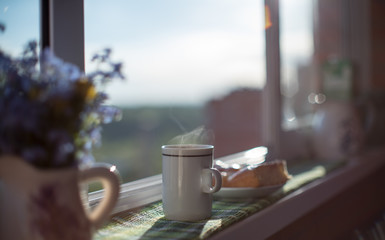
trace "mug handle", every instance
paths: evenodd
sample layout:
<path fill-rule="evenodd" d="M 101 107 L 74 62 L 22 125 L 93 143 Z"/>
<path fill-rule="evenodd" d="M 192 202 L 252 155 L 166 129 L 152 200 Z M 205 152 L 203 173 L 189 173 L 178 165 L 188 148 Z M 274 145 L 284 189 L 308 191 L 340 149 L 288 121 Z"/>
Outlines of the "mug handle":
<path fill-rule="evenodd" d="M 120 184 L 119 179 L 116 173 L 110 168 L 103 166 L 98 166 L 89 168 L 80 171 L 80 182 L 87 182 L 98 181 L 102 183 L 104 190 L 104 196 L 100 203 L 88 214 L 88 217 L 95 230 L 101 227 L 112 211 L 118 199 L 120 188 Z"/>
<path fill-rule="evenodd" d="M 208 193 L 214 193 L 220 190 L 220 189 L 222 185 L 222 179 L 221 174 L 217 169 L 213 168 L 207 168 L 202 170 L 202 177 L 201 175 L 202 181 L 202 188 L 203 192 Z M 215 182 L 214 186 L 212 186 L 212 180 L 214 176 Z"/>

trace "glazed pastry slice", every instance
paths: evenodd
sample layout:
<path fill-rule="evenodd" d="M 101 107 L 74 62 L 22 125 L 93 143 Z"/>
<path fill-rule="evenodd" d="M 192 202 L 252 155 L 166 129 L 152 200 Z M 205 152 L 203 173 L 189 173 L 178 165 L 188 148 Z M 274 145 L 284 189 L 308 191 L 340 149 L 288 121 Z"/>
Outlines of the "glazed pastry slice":
<path fill-rule="evenodd" d="M 257 187 L 270 186 L 282 184 L 286 183 L 291 177 L 288 173 L 286 164 L 286 160 L 276 160 L 274 161 L 268 162 L 260 164 L 253 166 L 249 166 L 242 169 L 228 176 L 224 183 L 223 187 Z"/>

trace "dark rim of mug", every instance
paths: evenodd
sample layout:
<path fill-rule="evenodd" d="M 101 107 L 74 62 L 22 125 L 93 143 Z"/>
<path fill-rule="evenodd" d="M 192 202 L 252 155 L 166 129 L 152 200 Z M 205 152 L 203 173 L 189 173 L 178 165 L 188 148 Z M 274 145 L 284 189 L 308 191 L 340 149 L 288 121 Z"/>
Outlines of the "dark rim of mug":
<path fill-rule="evenodd" d="M 170 145 L 164 145 L 163 144 L 162 149 L 190 149 L 194 150 L 205 149 L 213 149 L 214 147 L 213 145 L 207 144 L 172 144 Z"/>
<path fill-rule="evenodd" d="M 163 156 L 174 157 L 201 157 L 212 156 L 211 152 L 210 154 L 192 155 L 186 155 L 172 154 L 168 154 L 162 153 Z"/>
<path fill-rule="evenodd" d="M 195 157 L 212 156 L 213 154 L 214 147 L 213 145 L 195 144 L 182 144 L 178 145 L 166 145 L 162 146 L 162 156 L 181 157 Z"/>

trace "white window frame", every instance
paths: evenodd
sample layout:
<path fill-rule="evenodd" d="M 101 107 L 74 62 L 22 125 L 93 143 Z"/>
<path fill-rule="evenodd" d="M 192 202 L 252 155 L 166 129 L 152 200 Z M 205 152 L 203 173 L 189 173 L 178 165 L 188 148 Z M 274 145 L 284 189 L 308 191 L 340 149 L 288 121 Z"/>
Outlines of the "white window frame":
<path fill-rule="evenodd" d="M 270 19 L 273 24 L 266 32 L 266 69 L 267 79 L 264 91 L 264 111 L 265 145 L 269 147 L 269 153 L 272 153 L 272 158 L 295 159 L 312 157 L 312 123 L 303 124 L 290 129 L 283 129 L 281 121 L 282 119 L 282 102 L 280 85 L 281 79 L 280 47 L 279 16 L 279 4 L 280 0 L 265 0 L 265 5 L 269 7 L 270 11 Z M 354 63 L 355 71 L 354 76 L 356 96 L 363 96 L 368 93 L 372 88 L 370 82 L 372 75 L 371 70 L 370 41 L 370 20 L 369 16 L 370 8 L 370 1 L 350 0 L 342 0 L 338 3 L 345 5 L 341 14 L 341 20 L 345 25 L 341 36 L 344 43 L 341 47 L 343 56 Z M 362 16 L 358 19 L 357 20 L 357 16 Z"/>
<path fill-rule="evenodd" d="M 42 29 L 42 40 L 44 35 L 48 36 L 48 40 L 43 43 L 43 47 L 49 46 L 55 55 L 68 62 L 73 63 L 84 71 L 84 0 L 40 0 L 41 4 L 41 9 L 47 10 L 41 14 L 48 14 L 49 26 L 45 25 L 46 29 Z M 276 23 L 266 31 L 266 62 L 267 79 L 265 88 L 263 91 L 263 112 L 264 120 L 263 133 L 264 145 L 268 147 L 269 151 L 268 158 L 274 159 L 281 156 L 280 152 L 281 126 L 280 74 L 279 55 L 279 15 L 278 8 L 279 0 L 265 0 L 265 4 L 269 6 L 271 10 L 271 20 Z M 119 202 L 114 212 L 129 208 L 133 208 L 147 204 L 161 199 L 161 175 L 154 176 L 127 183 L 122 184 Z M 91 206 L 95 205 L 102 197 L 102 191 L 98 191 L 90 194 L 89 198 Z M 230 155 L 228 159 L 232 159 L 238 155 Z"/>
<path fill-rule="evenodd" d="M 264 144 L 269 150 L 268 158 L 282 158 L 289 159 L 307 154 L 307 147 L 310 139 L 308 135 L 296 130 L 284 131 L 281 126 L 281 111 L 280 69 L 279 24 L 279 0 L 265 0 L 265 5 L 269 7 L 271 20 L 273 24 L 266 32 L 266 83 L 263 93 L 263 132 Z M 41 0 L 41 9 L 49 10 L 41 15 L 48 14 L 49 26 L 42 24 L 42 37 L 43 47 L 49 45 L 56 55 L 66 61 L 76 64 L 80 69 L 84 70 L 84 0 Z M 119 202 L 114 212 L 129 208 L 135 208 L 161 199 L 161 174 L 155 176 L 123 184 Z M 368 52 L 368 44 L 362 45 L 361 43 L 364 35 L 364 41 L 369 41 L 369 19 L 366 15 L 362 24 L 362 18 L 359 27 L 352 25 L 351 35 L 346 37 L 350 42 L 349 46 L 355 47 L 346 50 L 347 54 L 362 67 L 362 79 L 359 84 L 363 91 L 369 90 L 368 80 L 370 76 L 370 64 Z M 368 9 L 370 4 L 365 1 L 351 0 L 346 21 L 357 22 L 356 13 L 362 13 L 361 9 Z M 97 203 L 103 194 L 99 191 L 90 194 L 90 202 L 91 206 Z M 237 155 L 232 155 L 227 159 L 234 159 Z M 44 40 L 47 36 L 48 30 L 48 39 Z"/>
<path fill-rule="evenodd" d="M 279 0 L 265 0 L 265 5 L 270 11 L 270 20 L 273 24 L 265 31 L 266 61 L 266 83 L 263 92 L 263 117 L 264 115 L 263 124 L 264 134 L 263 138 L 264 145 L 268 147 L 269 151 L 269 159 L 282 158 L 281 149 L 281 105 L 280 82 L 280 58 L 279 35 Z"/>

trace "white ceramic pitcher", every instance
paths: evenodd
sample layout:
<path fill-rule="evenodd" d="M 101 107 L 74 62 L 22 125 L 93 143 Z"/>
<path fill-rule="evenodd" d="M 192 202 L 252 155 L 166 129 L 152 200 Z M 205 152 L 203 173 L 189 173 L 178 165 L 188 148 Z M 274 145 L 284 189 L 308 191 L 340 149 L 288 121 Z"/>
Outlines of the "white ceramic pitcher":
<path fill-rule="evenodd" d="M 320 159 L 329 160 L 338 160 L 345 159 L 350 156 L 359 152 L 363 145 L 365 136 L 363 127 L 355 106 L 350 103 L 334 101 L 329 101 L 320 105 L 314 117 L 313 126 L 314 134 L 314 138 L 313 140 L 315 153 Z"/>
<path fill-rule="evenodd" d="M 0 239 L 36 240 L 87 239 L 91 239 L 94 231 L 101 226 L 108 217 L 116 202 L 119 194 L 119 180 L 116 174 L 106 167 L 91 167 L 87 169 L 81 170 L 77 168 L 71 168 L 48 170 L 41 170 L 35 168 L 21 159 L 11 156 L 4 156 L 0 158 Z M 93 211 L 85 209 L 80 196 L 80 184 L 92 181 L 101 181 L 105 190 L 104 197 L 98 206 Z"/>

